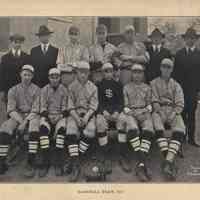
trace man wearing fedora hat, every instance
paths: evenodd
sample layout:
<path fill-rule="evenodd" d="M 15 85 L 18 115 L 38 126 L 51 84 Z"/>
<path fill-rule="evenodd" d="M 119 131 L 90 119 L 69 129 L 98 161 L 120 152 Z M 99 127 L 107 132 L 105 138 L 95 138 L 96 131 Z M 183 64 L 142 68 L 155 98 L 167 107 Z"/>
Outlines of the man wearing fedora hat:
<path fill-rule="evenodd" d="M 196 48 L 195 44 L 198 38 L 199 37 L 194 29 L 190 27 L 190 28 L 187 29 L 186 33 L 182 36 L 185 42 L 185 47 L 179 50 L 176 54 L 175 58 L 174 75 L 173 75 L 175 79 L 179 82 L 183 89 L 185 101 L 185 105 L 183 113 L 183 117 L 186 125 L 188 138 L 188 141 L 191 145 L 198 146 L 195 141 L 194 133 L 195 127 L 195 113 L 197 106 L 197 99 L 200 88 L 199 89 L 200 83 L 199 75 L 200 73 L 200 53 L 198 49 Z"/>
<path fill-rule="evenodd" d="M 56 67 L 56 62 L 58 54 L 58 48 L 55 47 L 50 44 L 49 41 L 52 33 L 47 26 L 43 25 L 42 24 L 39 28 L 39 32 L 34 35 L 38 36 L 40 43 L 38 46 L 32 48 L 31 51 L 31 64 L 34 66 L 35 70 L 35 76 L 33 82 L 37 84 L 38 86 L 42 88 L 43 87 L 48 83 L 48 72 L 50 68 Z"/>
<path fill-rule="evenodd" d="M 162 42 L 165 36 L 165 34 L 161 32 L 158 28 L 155 28 L 152 32 L 149 37 L 151 39 L 152 43 L 152 44 L 147 47 L 147 50 L 149 54 L 150 58 L 149 62 L 147 66 L 147 72 L 146 70 L 147 78 L 146 76 L 148 82 L 152 80 L 160 75 L 160 65 L 161 61 L 165 58 L 171 58 L 171 54 L 169 50 L 164 47 L 163 48 Z"/>
<path fill-rule="evenodd" d="M 10 47 L 9 52 L 2 56 L 0 68 L 0 92 L 1 100 L 3 96 L 4 101 L 7 97 L 8 90 L 15 85 L 20 82 L 20 71 L 22 66 L 29 63 L 29 58 L 28 54 L 23 51 L 22 50 L 22 44 L 24 43 L 25 39 L 25 37 L 19 34 L 14 34 L 10 36 Z"/>

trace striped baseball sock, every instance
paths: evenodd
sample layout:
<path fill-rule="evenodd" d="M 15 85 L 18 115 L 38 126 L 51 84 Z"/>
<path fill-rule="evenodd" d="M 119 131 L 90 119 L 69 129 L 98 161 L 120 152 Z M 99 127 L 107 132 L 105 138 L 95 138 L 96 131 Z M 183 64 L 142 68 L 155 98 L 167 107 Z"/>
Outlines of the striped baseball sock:
<path fill-rule="evenodd" d="M 6 158 L 8 153 L 9 147 L 11 141 L 11 137 L 8 133 L 4 132 L 0 132 L 0 160 L 5 161 Z"/>
<path fill-rule="evenodd" d="M 172 162 L 174 161 L 177 154 L 180 148 L 182 142 L 184 138 L 184 134 L 181 132 L 174 132 L 171 139 L 169 143 L 169 148 L 166 158 L 167 161 Z"/>
<path fill-rule="evenodd" d="M 133 130 L 135 129 L 131 130 L 129 130 L 128 133 L 128 140 L 135 152 L 139 151 L 140 149 L 140 140 L 138 132 L 138 130 L 137 129 Z"/>
<path fill-rule="evenodd" d="M 81 138 L 79 144 L 79 151 L 81 154 L 85 154 L 88 149 L 89 149 L 91 142 L 92 139 L 87 137 L 83 134 L 82 133 Z"/>
<path fill-rule="evenodd" d="M 34 165 L 35 163 L 35 158 L 38 151 L 39 137 L 39 133 L 37 132 L 30 132 L 29 134 L 28 149 L 28 162 L 30 165 Z"/>
<path fill-rule="evenodd" d="M 68 142 L 68 148 L 69 156 L 72 157 L 78 157 L 79 155 L 79 153 L 78 140 L 76 135 L 67 135 L 67 138 L 66 138 Z"/>
<path fill-rule="evenodd" d="M 156 141 L 160 150 L 164 157 L 166 157 L 168 150 L 168 141 L 166 137 L 164 137 L 164 131 L 160 130 L 161 131 L 156 131 Z"/>

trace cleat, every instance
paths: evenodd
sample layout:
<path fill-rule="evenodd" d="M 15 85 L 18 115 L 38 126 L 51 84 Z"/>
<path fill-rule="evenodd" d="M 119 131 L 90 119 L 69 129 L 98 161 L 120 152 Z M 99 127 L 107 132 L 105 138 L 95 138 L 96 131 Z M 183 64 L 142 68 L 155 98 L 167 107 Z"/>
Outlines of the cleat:
<path fill-rule="evenodd" d="M 25 169 L 24 176 L 24 177 L 29 178 L 33 178 L 35 176 L 36 172 L 35 168 L 29 164 L 28 163 Z"/>
<path fill-rule="evenodd" d="M 41 167 L 39 170 L 39 177 L 42 178 L 47 176 L 48 172 L 48 167 Z"/>
<path fill-rule="evenodd" d="M 121 168 L 124 172 L 129 173 L 132 171 L 129 160 L 124 156 L 120 156 L 119 163 L 119 164 Z"/>
<path fill-rule="evenodd" d="M 170 161 L 165 161 L 162 167 L 162 171 L 165 177 L 168 181 L 175 181 L 176 179 L 177 174 L 177 170 L 173 163 L 169 162 Z"/>
<path fill-rule="evenodd" d="M 147 169 L 145 165 L 143 165 L 137 164 L 135 171 L 136 171 L 136 176 L 138 177 L 139 181 L 144 182 L 149 182 L 151 180 L 151 176 L 149 174 Z"/>

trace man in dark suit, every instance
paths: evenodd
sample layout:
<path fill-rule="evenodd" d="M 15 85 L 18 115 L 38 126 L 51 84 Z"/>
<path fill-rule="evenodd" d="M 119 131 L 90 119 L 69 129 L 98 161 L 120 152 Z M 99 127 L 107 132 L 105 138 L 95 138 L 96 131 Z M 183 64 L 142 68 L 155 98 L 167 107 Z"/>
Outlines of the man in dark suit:
<path fill-rule="evenodd" d="M 20 76 L 19 76 L 22 66 L 29 63 L 29 55 L 23 51 L 22 50 L 22 45 L 25 40 L 25 37 L 19 34 L 15 34 L 11 36 L 10 37 L 11 47 L 10 50 L 6 54 L 2 56 L 0 67 L 0 95 L 1 101 L 6 101 L 7 97 L 8 90 L 12 87 L 20 82 Z"/>
<path fill-rule="evenodd" d="M 188 140 L 188 141 L 191 145 L 198 146 L 195 141 L 194 133 L 195 129 L 195 113 L 197 106 L 197 102 L 200 89 L 200 77 L 199 79 L 200 71 L 200 51 L 196 48 L 195 44 L 198 38 L 198 36 L 193 28 L 189 28 L 183 36 L 185 43 L 185 47 L 180 50 L 176 53 L 175 60 L 174 77 L 181 85 L 183 89 L 185 101 L 185 107 L 183 113 L 183 117 L 187 128 Z"/>
<path fill-rule="evenodd" d="M 48 72 L 50 68 L 52 68 L 56 67 L 56 63 L 58 52 L 58 48 L 55 47 L 50 44 L 49 41 L 50 37 L 53 32 L 48 29 L 49 28 L 44 25 L 41 25 L 39 28 L 39 32 L 35 34 L 39 37 L 40 43 L 41 44 L 37 46 L 32 48 L 31 51 L 31 63 L 33 66 L 35 70 L 35 76 L 33 80 L 33 82 L 42 88 L 43 87 L 48 83 Z"/>
<path fill-rule="evenodd" d="M 163 47 L 162 43 L 163 39 L 166 36 L 157 28 L 155 28 L 152 32 L 150 36 L 149 36 L 152 41 L 152 45 L 148 45 L 147 50 L 149 54 L 150 58 L 150 60 L 148 64 L 147 65 L 146 76 L 147 81 L 150 81 L 159 76 L 160 76 L 160 67 L 161 61 L 165 58 L 171 58 L 171 54 L 169 50 Z"/>

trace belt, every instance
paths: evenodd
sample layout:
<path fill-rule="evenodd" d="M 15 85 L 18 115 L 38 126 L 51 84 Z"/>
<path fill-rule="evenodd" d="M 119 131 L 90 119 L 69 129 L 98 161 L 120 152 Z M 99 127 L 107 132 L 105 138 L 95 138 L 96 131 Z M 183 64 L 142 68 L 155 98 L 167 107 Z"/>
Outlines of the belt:
<path fill-rule="evenodd" d="M 163 102 L 165 103 L 160 103 L 161 106 L 169 106 L 173 107 L 173 103 L 167 102 Z"/>

